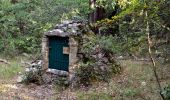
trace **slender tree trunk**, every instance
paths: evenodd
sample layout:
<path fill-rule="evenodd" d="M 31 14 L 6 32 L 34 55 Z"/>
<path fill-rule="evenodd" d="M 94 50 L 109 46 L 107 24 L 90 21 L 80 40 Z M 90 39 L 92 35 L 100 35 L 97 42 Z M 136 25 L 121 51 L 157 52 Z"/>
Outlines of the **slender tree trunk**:
<path fill-rule="evenodd" d="M 154 77 L 155 76 L 159 91 L 160 91 L 160 95 L 162 98 L 162 100 L 165 100 L 165 98 L 163 94 L 162 93 L 162 88 L 158 77 L 156 65 L 155 61 L 152 55 L 151 47 L 152 43 L 150 36 L 150 31 L 148 19 L 148 13 L 149 12 L 145 11 L 146 21 L 146 31 L 148 42 L 148 48 L 149 56 L 151 60 L 153 68 L 152 69 L 154 73 Z"/>

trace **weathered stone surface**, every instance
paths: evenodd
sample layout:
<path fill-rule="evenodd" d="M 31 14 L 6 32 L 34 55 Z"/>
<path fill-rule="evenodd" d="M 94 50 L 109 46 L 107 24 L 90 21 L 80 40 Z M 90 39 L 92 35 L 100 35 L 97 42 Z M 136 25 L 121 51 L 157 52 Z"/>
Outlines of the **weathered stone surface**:
<path fill-rule="evenodd" d="M 25 72 L 22 74 L 18 76 L 17 82 L 20 83 L 27 83 L 25 84 L 33 83 L 40 84 L 44 84 L 48 78 L 49 77 L 44 77 L 46 74 L 42 66 L 43 66 L 43 61 L 42 60 L 38 60 L 34 62 L 35 63 L 29 64 L 31 65 L 25 68 Z"/>
<path fill-rule="evenodd" d="M 74 80 L 74 76 L 75 70 L 78 66 L 77 64 L 79 59 L 78 56 L 78 52 L 79 40 L 76 39 L 79 38 L 83 38 L 81 37 L 80 37 L 82 33 L 82 29 L 84 28 L 85 24 L 81 21 L 64 21 L 60 24 L 57 24 L 54 29 L 45 33 L 44 34 L 42 41 L 42 46 L 43 62 L 43 69 L 44 69 L 48 70 L 46 72 L 47 75 L 43 75 L 43 77 L 46 77 L 46 78 L 42 78 L 44 79 L 48 82 L 47 83 L 54 79 L 58 80 L 57 77 L 60 76 L 69 76 L 68 80 L 70 81 Z M 69 37 L 69 72 L 61 71 L 47 68 L 49 67 L 49 36 L 67 37 Z M 52 75 L 50 79 L 51 80 L 46 79 L 50 75 Z"/>
<path fill-rule="evenodd" d="M 73 70 L 72 70 L 75 63 L 77 63 L 78 59 L 77 57 L 78 47 L 78 42 L 75 38 L 75 35 L 77 38 L 77 35 L 82 33 L 80 27 L 84 25 L 84 24 L 81 23 L 83 22 L 69 21 L 64 21 L 60 24 L 57 24 L 54 29 L 45 33 L 44 32 L 44 36 L 42 42 L 42 46 L 43 62 L 43 67 L 44 69 L 48 69 L 49 61 L 49 51 L 48 46 L 49 42 L 48 40 L 48 36 L 54 36 L 65 37 L 69 37 L 69 71 L 71 74 Z"/>
<path fill-rule="evenodd" d="M 18 82 L 16 83 L 21 83 L 26 79 L 25 75 L 19 75 L 16 81 Z"/>
<path fill-rule="evenodd" d="M 15 80 L 19 83 L 27 83 L 25 84 L 31 83 L 44 84 L 48 84 L 53 82 L 57 80 L 58 80 L 59 77 L 68 77 L 69 75 L 69 73 L 65 71 L 57 70 L 53 69 L 49 69 L 46 71 L 45 72 L 42 66 L 43 62 L 42 64 L 42 60 L 37 60 L 37 61 L 31 64 L 25 69 L 25 73 L 22 74 L 18 76 L 17 80 Z"/>
<path fill-rule="evenodd" d="M 42 53 L 43 59 L 42 66 L 43 64 L 43 69 L 48 69 L 48 51 L 49 53 L 48 44 L 48 40 L 47 36 L 43 36 L 42 41 Z"/>
<path fill-rule="evenodd" d="M 78 27 L 82 26 L 82 23 L 78 22 L 70 21 L 64 21 L 60 24 L 58 24 L 54 27 L 56 28 L 52 30 L 45 33 L 46 36 L 57 36 L 64 37 L 68 36 L 73 35 L 81 34 L 80 28 Z"/>
<path fill-rule="evenodd" d="M 49 69 L 45 72 L 50 73 L 61 76 L 69 76 L 69 73 L 66 71 L 59 70 L 53 69 Z"/>

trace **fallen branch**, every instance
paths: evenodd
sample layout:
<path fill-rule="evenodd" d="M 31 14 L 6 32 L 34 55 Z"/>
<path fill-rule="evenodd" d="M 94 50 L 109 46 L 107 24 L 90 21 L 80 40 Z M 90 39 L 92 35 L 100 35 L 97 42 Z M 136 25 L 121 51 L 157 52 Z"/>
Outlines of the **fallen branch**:
<path fill-rule="evenodd" d="M 7 60 L 1 59 L 0 58 L 0 62 L 6 64 L 10 64 Z"/>

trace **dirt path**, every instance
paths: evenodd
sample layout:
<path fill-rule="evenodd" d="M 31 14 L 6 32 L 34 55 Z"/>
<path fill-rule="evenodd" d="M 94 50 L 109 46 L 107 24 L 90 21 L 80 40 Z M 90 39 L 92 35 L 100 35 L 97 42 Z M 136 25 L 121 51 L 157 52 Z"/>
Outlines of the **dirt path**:
<path fill-rule="evenodd" d="M 54 97 L 55 92 L 53 86 L 51 85 L 44 85 L 40 86 L 33 84 L 28 85 L 26 86 L 27 85 L 17 84 L 1 84 L 0 87 L 0 100 L 48 100 L 53 97 Z"/>
<path fill-rule="evenodd" d="M 51 84 L 45 85 L 40 85 L 32 84 L 26 85 L 17 83 L 16 81 L 18 76 L 14 76 L 13 78 L 4 80 L 0 79 L 0 100 L 53 100 L 52 97 L 54 97 L 56 93 L 55 92 L 55 88 Z"/>

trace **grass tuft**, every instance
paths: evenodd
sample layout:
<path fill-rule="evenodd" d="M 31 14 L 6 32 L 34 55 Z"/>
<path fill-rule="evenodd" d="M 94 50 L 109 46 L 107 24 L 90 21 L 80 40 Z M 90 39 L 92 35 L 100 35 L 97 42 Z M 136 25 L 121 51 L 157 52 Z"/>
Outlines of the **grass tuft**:
<path fill-rule="evenodd" d="M 5 64 L 0 64 L 0 78 L 2 79 L 6 79 L 11 78 L 16 75 L 23 70 L 23 69 L 17 61 L 13 61 L 9 64 L 11 65 Z"/>

